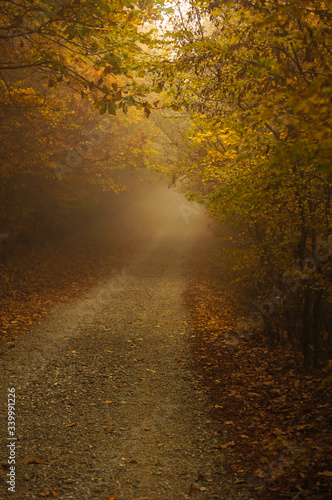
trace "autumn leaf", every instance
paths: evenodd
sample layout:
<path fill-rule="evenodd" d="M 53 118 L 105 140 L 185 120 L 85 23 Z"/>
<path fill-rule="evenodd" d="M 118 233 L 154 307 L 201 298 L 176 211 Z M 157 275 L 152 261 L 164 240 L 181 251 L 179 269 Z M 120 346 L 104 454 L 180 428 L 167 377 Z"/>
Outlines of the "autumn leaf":
<path fill-rule="evenodd" d="M 193 483 L 192 482 L 188 490 L 186 490 L 186 493 L 191 494 L 196 492 L 199 491 L 199 488 Z"/>
<path fill-rule="evenodd" d="M 195 482 L 196 481 L 204 480 L 206 478 L 201 474 L 200 474 L 194 477 Z"/>
<path fill-rule="evenodd" d="M 24 460 L 24 464 L 43 464 L 45 463 L 44 460 L 40 459 L 29 459 L 25 461 Z"/>
<path fill-rule="evenodd" d="M 234 441 L 231 441 L 227 443 L 219 446 L 221 450 L 222 449 L 226 449 L 226 448 L 235 446 L 235 445 Z"/>
<path fill-rule="evenodd" d="M 332 477 L 332 471 L 321 471 L 323 472 L 318 472 L 318 475 L 328 477 Z"/>

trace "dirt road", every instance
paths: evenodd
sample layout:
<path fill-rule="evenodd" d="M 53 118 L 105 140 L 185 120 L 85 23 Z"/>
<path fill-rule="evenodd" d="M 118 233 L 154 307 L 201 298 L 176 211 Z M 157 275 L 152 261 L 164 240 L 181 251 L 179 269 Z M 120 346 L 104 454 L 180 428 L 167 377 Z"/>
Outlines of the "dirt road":
<path fill-rule="evenodd" d="M 217 447 L 220 440 L 208 413 L 208 402 L 191 368 L 186 339 L 192 334 L 187 324 L 188 316 L 181 299 L 188 279 L 187 260 L 201 240 L 207 237 L 206 220 L 199 217 L 181 197 L 174 193 L 167 198 L 168 205 L 156 215 L 151 239 L 142 246 L 124 269 L 116 270 L 94 289 L 74 302 L 59 306 L 37 327 L 28 335 L 16 340 L 14 346 L 7 346 L 1 369 L 2 388 L 1 459 L 3 466 L 1 473 L 0 498 L 31 499 L 45 497 L 64 499 L 177 500 L 184 498 L 235 499 L 224 472 L 222 451 Z M 7 441 L 6 403 L 9 388 L 14 388 L 16 394 L 15 417 L 15 441 Z M 7 462 L 9 451 L 8 442 L 15 442 L 15 494 L 9 491 Z"/>

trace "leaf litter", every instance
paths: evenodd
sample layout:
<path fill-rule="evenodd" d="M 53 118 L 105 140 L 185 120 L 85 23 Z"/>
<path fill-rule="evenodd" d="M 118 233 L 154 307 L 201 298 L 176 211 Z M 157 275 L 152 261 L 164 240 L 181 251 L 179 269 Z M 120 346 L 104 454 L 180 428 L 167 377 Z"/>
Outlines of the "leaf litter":
<path fill-rule="evenodd" d="M 251 488 L 252 494 L 268 500 L 284 498 L 325 500 L 332 493 L 330 468 L 332 444 L 330 428 L 331 403 L 324 380 L 327 376 L 323 369 L 312 374 L 304 374 L 301 369 L 301 361 L 292 348 L 285 344 L 272 345 L 266 338 L 258 334 L 235 346 L 231 344 L 228 333 L 236 331 L 237 301 L 233 294 L 224 287 L 219 291 L 213 279 L 202 279 L 200 274 L 192 283 L 186 294 L 186 302 L 191 314 L 191 327 L 194 334 L 190 337 L 193 365 L 211 402 L 211 415 L 219 423 L 220 447 L 226 455 L 227 472 L 233 476 L 233 484 Z"/>

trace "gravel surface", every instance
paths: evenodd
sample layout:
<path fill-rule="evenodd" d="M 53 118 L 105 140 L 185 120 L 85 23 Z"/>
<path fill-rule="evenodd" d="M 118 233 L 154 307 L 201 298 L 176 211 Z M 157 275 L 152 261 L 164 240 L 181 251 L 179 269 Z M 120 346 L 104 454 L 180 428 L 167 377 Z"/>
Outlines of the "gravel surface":
<path fill-rule="evenodd" d="M 223 453 L 220 449 L 221 439 L 209 417 L 207 399 L 191 368 L 187 344 L 191 331 L 187 324 L 187 313 L 182 303 L 182 296 L 188 279 L 186 262 L 202 233 L 196 233 L 188 220 L 184 221 L 177 210 L 160 222 L 149 242 L 137 250 L 136 256 L 124 269 L 116 271 L 97 287 L 74 302 L 56 307 L 41 324 L 24 337 L 17 338 L 14 344 L 2 347 L 6 352 L 0 369 L 2 382 L 1 453 L 0 499 L 31 499 L 45 497 L 67 499 L 176 500 L 183 498 L 236 499 L 236 495 L 228 483 L 223 466 Z M 16 493 L 8 492 L 7 445 L 7 388 L 16 388 Z"/>

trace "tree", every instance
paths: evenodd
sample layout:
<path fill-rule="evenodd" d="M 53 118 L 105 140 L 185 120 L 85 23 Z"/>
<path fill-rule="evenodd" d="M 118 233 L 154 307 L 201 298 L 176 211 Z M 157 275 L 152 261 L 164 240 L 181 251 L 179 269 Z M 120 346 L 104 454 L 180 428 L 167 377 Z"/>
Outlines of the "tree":
<path fill-rule="evenodd" d="M 114 118 L 111 125 L 106 119 L 102 123 L 92 105 L 102 114 L 115 115 L 117 109 L 127 112 L 130 105 L 147 106 L 145 94 L 146 84 L 140 83 L 139 78 L 146 56 L 141 47 L 153 43 L 150 29 L 143 29 L 143 23 L 159 18 L 162 2 L 141 1 L 134 5 L 127 0 L 106 1 L 102 0 L 83 2 L 67 0 L 38 0 L 17 2 L 1 2 L 0 33 L 0 134 L 2 138 L 0 150 L 1 162 L 0 176 L 2 193 L 1 202 L 1 227 L 14 232 L 30 226 L 32 213 L 40 208 L 33 208 L 23 192 L 32 186 L 73 177 L 78 191 L 82 193 L 81 183 L 97 184 L 104 189 L 122 190 L 114 175 L 115 169 L 142 164 L 147 141 L 143 131 L 137 131 L 138 118 L 130 120 Z M 47 185 L 46 190 L 50 193 L 51 187 Z"/>
<path fill-rule="evenodd" d="M 251 237 L 251 266 L 256 261 L 256 284 L 277 284 L 285 270 L 293 265 L 300 267 L 298 277 L 303 285 L 297 305 L 302 309 L 302 339 L 305 367 L 309 365 L 309 343 L 314 342 L 317 350 L 321 331 L 326 329 L 322 315 L 322 302 L 326 310 L 331 282 L 331 261 L 318 262 L 317 273 L 311 273 L 305 263 L 314 258 L 319 239 L 326 241 L 331 231 L 331 161 L 332 133 L 331 110 L 331 13 L 325 1 L 266 1 L 259 2 L 243 1 L 188 2 L 186 12 L 177 3 L 179 12 L 172 17 L 173 28 L 168 34 L 168 41 L 173 41 L 172 58 L 165 58 L 158 77 L 164 79 L 173 99 L 173 107 L 184 107 L 192 112 L 193 120 L 192 141 L 200 145 L 203 154 L 190 170 L 199 181 L 201 198 L 213 214 L 237 221 Z"/>
<path fill-rule="evenodd" d="M 84 97 L 88 95 L 96 102 L 103 100 L 103 107 L 114 114 L 116 105 L 120 104 L 123 108 L 142 99 L 143 87 L 133 80 L 133 72 L 138 72 L 145 56 L 140 45 L 151 43 L 151 33 L 142 29 L 142 24 L 148 19 L 158 18 L 161 2 L 142 1 L 135 5 L 128 0 L 94 0 L 83 2 L 75 0 L 57 0 L 53 1 L 41 0 L 15 2 L 10 0 L 1 4 L 0 39 L 1 56 L 0 61 L 0 81 L 3 98 L 2 105 L 8 105 L 9 100 L 15 107 L 20 97 L 20 86 L 32 81 L 41 94 L 45 93 L 45 87 L 37 87 L 42 77 L 50 88 L 63 84 L 80 93 Z M 119 75 L 126 77 L 120 82 L 115 79 Z"/>

